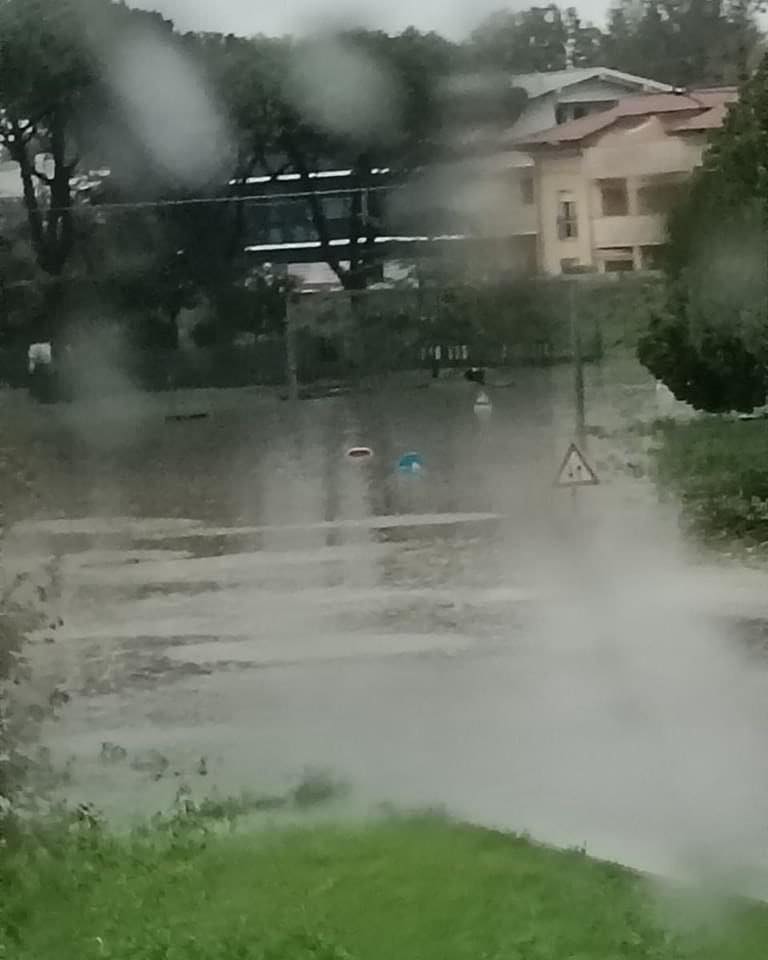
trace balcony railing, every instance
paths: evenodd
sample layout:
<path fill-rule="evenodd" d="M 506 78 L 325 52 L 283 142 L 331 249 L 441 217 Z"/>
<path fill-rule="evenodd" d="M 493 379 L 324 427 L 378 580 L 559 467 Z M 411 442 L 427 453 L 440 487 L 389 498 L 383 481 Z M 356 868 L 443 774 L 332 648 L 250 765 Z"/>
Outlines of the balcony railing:
<path fill-rule="evenodd" d="M 585 151 L 586 168 L 590 177 L 596 179 L 655 176 L 660 174 L 677 173 L 689 173 L 700 161 L 701 149 L 698 145 L 677 139 L 670 139 L 627 144 L 613 147 L 595 147 Z"/>
<path fill-rule="evenodd" d="M 656 244 L 664 242 L 666 235 L 665 217 L 659 215 L 637 215 L 633 216 L 606 217 L 596 218 L 593 222 L 593 243 L 596 248 L 630 247 Z"/>

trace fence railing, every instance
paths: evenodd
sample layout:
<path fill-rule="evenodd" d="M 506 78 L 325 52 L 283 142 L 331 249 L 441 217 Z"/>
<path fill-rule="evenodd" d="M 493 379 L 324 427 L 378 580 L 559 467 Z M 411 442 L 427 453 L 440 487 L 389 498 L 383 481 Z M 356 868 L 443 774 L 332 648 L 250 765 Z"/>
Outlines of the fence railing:
<path fill-rule="evenodd" d="M 148 391 L 185 388 L 227 388 L 257 385 L 277 386 L 286 383 L 286 354 L 283 338 L 274 338 L 252 346 L 133 351 L 105 362 L 74 352 L 56 365 L 56 377 L 63 394 L 78 392 L 108 393 L 111 385 L 119 380 Z M 326 342 L 302 337 L 298 351 L 298 371 L 300 383 L 310 383 L 325 379 L 342 379 L 353 374 L 382 373 L 433 368 L 436 360 L 441 368 L 490 367 L 536 365 L 543 366 L 570 360 L 568 348 L 557 348 L 546 338 L 525 343 L 446 343 L 410 345 L 392 340 L 386 345 L 369 344 L 355 360 L 341 341 L 330 351 Z M 23 387 L 29 384 L 26 350 L 0 350 L 0 383 L 13 387 Z M 601 352 L 599 338 L 585 345 L 585 360 L 599 359 Z"/>

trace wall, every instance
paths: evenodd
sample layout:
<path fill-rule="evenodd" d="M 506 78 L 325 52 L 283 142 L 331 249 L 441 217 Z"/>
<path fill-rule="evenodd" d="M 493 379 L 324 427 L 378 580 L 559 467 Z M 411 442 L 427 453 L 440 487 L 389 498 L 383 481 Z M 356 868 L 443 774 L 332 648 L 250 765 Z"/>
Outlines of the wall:
<path fill-rule="evenodd" d="M 598 257 L 600 248 L 630 247 L 654 245 L 663 243 L 666 235 L 666 221 L 663 215 L 637 215 L 635 216 L 615 216 L 595 218 L 592 225 L 593 233 L 594 255 Z"/>
<path fill-rule="evenodd" d="M 514 139 L 545 130 L 556 125 L 556 98 L 554 94 L 548 94 L 528 101 L 523 113 L 510 130 L 510 137 Z"/>
<path fill-rule="evenodd" d="M 660 246 L 666 239 L 665 216 L 641 209 L 638 200 L 638 190 L 651 179 L 660 177 L 685 178 L 700 164 L 706 139 L 698 134 L 668 135 L 658 117 L 630 119 L 624 124 L 613 128 L 585 149 L 562 147 L 536 152 L 536 163 L 539 205 L 539 264 L 542 271 L 551 274 L 560 274 L 562 259 L 577 259 L 581 265 L 603 268 L 604 256 L 601 251 L 623 247 L 631 248 L 636 270 L 642 267 L 641 247 Z M 578 205 L 579 235 L 577 240 L 559 241 L 557 229 L 558 193 L 569 190 Z M 603 216 L 600 179 L 622 179 L 626 181 L 628 200 L 627 215 Z"/>
<path fill-rule="evenodd" d="M 595 78 L 565 87 L 560 93 L 558 99 L 560 103 L 604 103 L 609 104 L 639 92 L 636 88 L 630 89 L 623 85 Z"/>
<path fill-rule="evenodd" d="M 560 274 L 562 259 L 575 259 L 582 265 L 592 264 L 591 209 L 591 194 L 589 183 L 584 174 L 582 158 L 578 151 L 568 152 L 563 150 L 540 153 L 537 165 L 537 188 L 539 219 L 539 266 L 541 271 L 550 274 Z M 560 241 L 558 234 L 558 214 L 560 197 L 563 192 L 569 192 L 576 204 L 578 223 L 578 238 Z"/>
<path fill-rule="evenodd" d="M 691 171 L 701 162 L 704 143 L 701 137 L 681 136 L 671 136 L 665 133 L 658 118 L 649 118 L 632 127 L 612 131 L 604 136 L 595 144 L 584 149 L 585 167 L 588 176 L 594 179 L 617 177 L 629 177 Z"/>
<path fill-rule="evenodd" d="M 534 181 L 534 195 L 531 203 L 526 203 L 523 194 L 523 179 L 535 177 L 533 163 L 523 166 L 510 166 L 496 173 L 468 180 L 462 195 L 467 210 L 466 222 L 472 232 L 479 236 L 501 238 L 537 234 L 538 226 Z"/>

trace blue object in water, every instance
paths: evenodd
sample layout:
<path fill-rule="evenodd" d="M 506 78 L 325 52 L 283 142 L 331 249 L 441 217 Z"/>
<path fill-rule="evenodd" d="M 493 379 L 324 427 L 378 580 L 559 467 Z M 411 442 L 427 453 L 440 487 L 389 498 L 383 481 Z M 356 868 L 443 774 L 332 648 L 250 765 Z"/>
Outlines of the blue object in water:
<path fill-rule="evenodd" d="M 398 469 L 400 473 L 415 474 L 420 473 L 424 467 L 424 462 L 421 455 L 414 452 L 403 454 L 398 463 Z"/>

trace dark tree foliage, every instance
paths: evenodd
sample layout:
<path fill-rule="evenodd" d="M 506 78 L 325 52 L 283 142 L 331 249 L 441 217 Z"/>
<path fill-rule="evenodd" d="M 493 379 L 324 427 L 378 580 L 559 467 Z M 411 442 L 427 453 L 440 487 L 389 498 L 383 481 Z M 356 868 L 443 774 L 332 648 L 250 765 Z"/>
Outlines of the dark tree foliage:
<path fill-rule="evenodd" d="M 458 105 L 445 99 L 444 82 L 461 63 L 458 47 L 438 35 L 410 29 L 395 37 L 376 31 L 351 30 L 331 39 L 293 41 L 260 37 L 249 39 L 229 38 L 211 53 L 218 61 L 221 81 L 238 139 L 237 177 L 245 178 L 254 173 L 274 177 L 288 173 L 298 176 L 306 201 L 308 217 L 321 244 L 322 256 L 347 290 L 364 290 L 375 271 L 376 256 L 375 241 L 381 230 L 381 212 L 374 201 L 364 203 L 361 192 L 352 193 L 346 216 L 349 244 L 342 256 L 332 244 L 327 213 L 317 193 L 322 186 L 311 174 L 322 169 L 351 169 L 350 189 L 371 186 L 371 169 L 385 167 L 410 170 L 430 162 L 444 146 L 446 124 Z M 520 100 L 509 99 L 505 123 L 512 123 L 519 113 Z"/>
<path fill-rule="evenodd" d="M 679 86 L 689 87 L 737 83 L 742 79 L 751 61 L 760 36 L 755 17 L 760 5 L 750 0 L 642 0 L 621 0 L 609 10 L 608 28 L 603 39 L 602 60 L 605 65 Z"/>
<path fill-rule="evenodd" d="M 501 10 L 491 15 L 472 34 L 468 52 L 473 62 L 486 68 L 492 67 L 516 74 L 562 70 L 569 66 L 584 67 L 600 64 L 602 37 L 600 30 L 590 24 L 583 24 L 575 8 L 571 7 L 563 9 L 555 4 L 535 6 L 523 11 Z"/>
<path fill-rule="evenodd" d="M 743 85 L 739 102 L 731 108 L 723 127 L 714 134 L 702 167 L 691 180 L 687 192 L 670 219 L 666 268 L 669 286 L 668 315 L 657 320 L 639 344 L 639 357 L 679 398 L 707 411 L 748 410 L 765 403 L 768 354 L 768 283 L 766 278 L 768 209 L 768 59 L 764 60 L 752 78 Z"/>
<path fill-rule="evenodd" d="M 711 327 L 702 332 L 698 340 L 694 340 L 687 325 L 677 317 L 655 317 L 647 334 L 641 339 L 638 349 L 639 358 L 655 377 L 666 385 L 677 399 L 689 403 L 696 409 L 713 412 L 732 411 L 749 412 L 765 403 L 768 384 L 765 364 L 748 349 L 738 334 L 722 328 Z"/>

